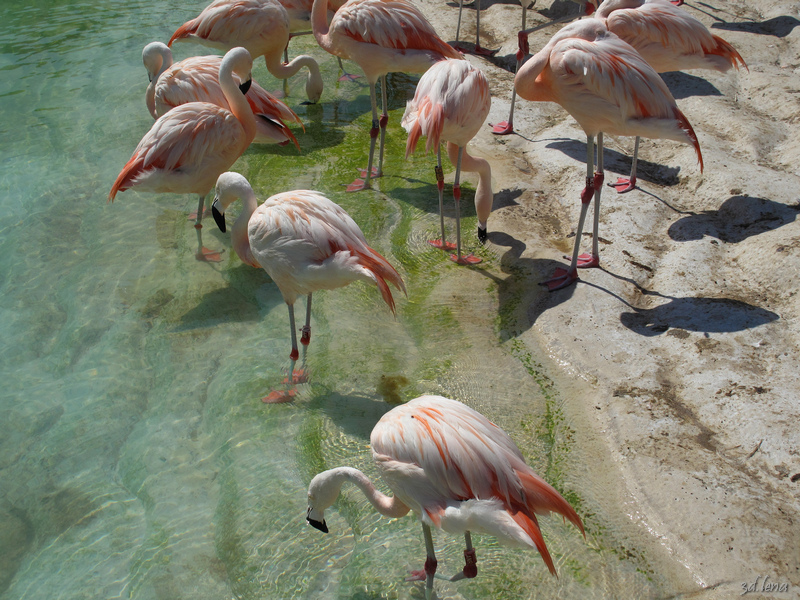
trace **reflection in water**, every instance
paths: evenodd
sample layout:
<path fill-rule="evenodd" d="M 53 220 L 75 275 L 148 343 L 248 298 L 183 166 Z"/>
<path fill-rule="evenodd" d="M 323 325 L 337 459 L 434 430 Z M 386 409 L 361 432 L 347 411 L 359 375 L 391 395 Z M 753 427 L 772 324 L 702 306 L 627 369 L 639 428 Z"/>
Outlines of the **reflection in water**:
<path fill-rule="evenodd" d="M 265 406 L 260 397 L 286 375 L 286 312 L 276 286 L 264 273 L 241 264 L 225 236 L 208 231 L 226 251 L 219 266 L 200 263 L 194 259 L 195 233 L 185 216 L 194 200 L 133 192 L 109 205 L 105 199 L 114 177 L 152 121 L 144 106 L 145 74 L 140 58 L 143 45 L 166 36 L 203 7 L 140 1 L 83 3 L 60 0 L 40 5 L 11 0 L 1 6 L 4 79 L 0 83 L 3 234 L 0 238 L 0 373 L 4 384 L 0 394 L 0 596 L 4 600 L 42 598 L 420 598 L 421 588 L 404 581 L 407 569 L 421 566 L 419 528 L 413 520 L 381 520 L 357 494 L 346 493 L 329 513 L 338 536 L 320 536 L 304 524 L 307 484 L 317 471 L 347 463 L 369 472 L 368 432 L 393 401 L 432 392 L 459 398 L 507 430 L 534 469 L 579 507 L 587 528 L 586 542 L 557 519 L 548 519 L 545 534 L 560 576 L 551 578 L 533 552 L 498 547 L 490 538 L 479 540 L 485 577 L 441 587 L 442 598 L 544 598 L 659 597 L 665 584 L 637 549 L 623 516 L 609 510 L 608 497 L 596 482 L 571 480 L 573 438 L 553 415 L 559 393 L 542 385 L 545 367 L 534 367 L 522 345 L 509 351 L 496 336 L 497 303 L 482 274 L 457 268 L 426 242 L 437 230 L 435 187 L 423 187 L 420 196 L 406 182 L 433 182 L 428 158 L 403 159 L 404 137 L 398 123 L 415 78 L 394 76 L 385 170 L 396 175 L 376 182 L 377 191 L 348 196 L 341 187 L 366 160 L 363 141 L 369 128 L 369 100 L 361 83 L 336 85 L 337 63 L 302 37 L 291 48 L 320 57 L 327 87 L 320 106 L 302 105 L 304 77 L 291 79 L 289 102 L 306 124 L 306 133 L 295 131 L 302 148 L 251 148 L 234 167 L 249 178 L 259 197 L 294 188 L 317 188 L 348 210 L 376 250 L 398 266 L 410 292 L 393 320 L 370 287 L 358 284 L 314 298 L 315 346 L 307 362 L 311 377 L 292 404 Z M 443 568 L 462 564 L 462 539 L 444 535 L 436 542 Z M 253 74 L 264 86 L 280 87 L 259 60 Z M 497 277 L 504 267 L 484 248 L 484 268 Z M 474 214 L 466 212 L 464 230 L 475 230 Z"/>

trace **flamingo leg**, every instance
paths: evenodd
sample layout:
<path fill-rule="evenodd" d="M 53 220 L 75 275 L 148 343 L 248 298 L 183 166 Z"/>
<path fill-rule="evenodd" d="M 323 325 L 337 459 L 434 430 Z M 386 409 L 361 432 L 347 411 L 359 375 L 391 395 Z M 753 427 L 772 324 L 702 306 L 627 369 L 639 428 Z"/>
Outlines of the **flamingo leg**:
<path fill-rule="evenodd" d="M 289 91 L 288 78 L 283 80 L 283 93 L 285 97 L 289 97 Z M 288 64 L 289 60 L 288 59 L 288 42 L 287 45 L 284 49 L 284 64 Z M 291 35 L 290 38 L 291 40 Z"/>
<path fill-rule="evenodd" d="M 471 541 L 471 535 L 469 531 L 465 531 L 465 548 L 464 552 L 465 562 L 465 566 L 463 570 L 450 578 L 450 581 L 457 581 L 466 578 L 473 578 L 477 576 L 477 562 L 476 553 Z"/>
<path fill-rule="evenodd" d="M 443 193 L 444 183 L 441 154 L 441 143 L 437 148 L 437 164 L 435 168 L 435 174 L 437 182 L 439 201 L 439 210 L 440 218 L 441 238 L 438 240 L 432 240 L 428 243 L 437 248 L 445 250 L 453 250 L 456 248 L 455 244 L 446 242 L 445 226 L 444 222 L 443 205 Z"/>
<path fill-rule="evenodd" d="M 460 216 L 460 195 L 461 197 L 460 180 L 461 164 L 463 155 L 464 147 L 459 146 L 455 178 L 453 188 L 453 194 L 455 202 L 457 250 L 457 255 L 451 255 L 450 258 L 455 262 L 462 265 L 476 264 L 481 262 L 480 258 L 476 257 L 471 253 L 462 257 L 461 252 L 461 239 Z"/>
<path fill-rule="evenodd" d="M 459 11 L 457 23 L 457 29 L 455 43 L 455 47 L 458 48 L 458 44 L 460 37 L 460 30 L 461 22 L 463 7 L 463 0 L 459 0 Z"/>
<path fill-rule="evenodd" d="M 594 137 L 590 135 L 587 138 L 587 168 L 586 185 L 581 194 L 581 210 L 579 219 L 570 267 L 567 271 L 562 268 L 556 269 L 552 278 L 541 283 L 547 287 L 549 291 L 554 291 L 568 286 L 578 280 L 577 270 L 578 254 L 579 254 L 581 238 L 587 211 L 593 195 L 595 184 L 593 175 L 594 169 Z"/>
<path fill-rule="evenodd" d="M 295 371 L 295 366 L 299 356 L 296 331 L 294 308 L 293 304 L 287 303 L 291 336 L 292 349 L 290 353 L 290 358 L 291 362 L 289 370 L 289 375 L 284 381 L 284 387 L 281 389 L 275 389 L 261 400 L 265 403 L 283 403 L 292 401 L 296 395 L 297 389 L 293 387 L 295 383 L 302 383 L 307 380 L 302 370 Z"/>
<path fill-rule="evenodd" d="M 384 156 L 385 138 L 389 115 L 387 111 L 388 102 L 387 97 L 387 91 L 386 76 L 381 76 L 381 83 L 382 111 L 379 121 L 380 129 L 380 136 L 379 155 L 378 168 L 376 177 L 379 177 L 383 175 L 382 166 Z"/>
<path fill-rule="evenodd" d="M 431 600 L 433 592 L 433 581 L 436 573 L 438 562 L 435 555 L 431 531 L 429 526 L 423 523 L 422 525 L 426 548 L 426 560 L 423 570 L 412 571 L 406 581 L 420 581 L 425 579 L 426 583 L 426 600 Z"/>
<path fill-rule="evenodd" d="M 597 168 L 594 174 L 593 186 L 594 192 L 593 237 L 591 254 L 583 254 L 578 257 L 577 268 L 591 268 L 599 266 L 599 244 L 598 240 L 600 207 L 600 200 L 602 189 L 602 184 L 604 177 L 603 154 L 603 135 L 601 131 L 597 136 Z"/>
<path fill-rule="evenodd" d="M 367 169 L 364 173 L 364 179 L 357 179 L 347 186 L 346 190 L 349 192 L 359 191 L 370 187 L 370 181 L 373 174 L 372 169 L 373 160 L 376 143 L 379 132 L 379 121 L 377 111 L 377 107 L 375 87 L 375 82 L 370 82 L 370 96 L 372 108 L 372 126 L 370 132 L 370 145 L 368 163 Z"/>
<path fill-rule="evenodd" d="M 302 329 L 301 343 L 306 346 L 310 344 L 310 340 L 311 330 L 310 325 L 311 311 L 312 295 L 310 292 L 307 297 L 307 302 L 306 319 L 304 327 Z"/>
<path fill-rule="evenodd" d="M 221 262 L 221 256 L 219 252 L 212 251 L 204 247 L 202 241 L 202 220 L 205 203 L 205 195 L 199 195 L 198 207 L 194 226 L 196 233 L 198 244 L 198 249 L 195 256 L 197 260 L 207 262 Z"/>
<path fill-rule="evenodd" d="M 635 140 L 635 145 L 630 176 L 627 178 L 622 177 L 618 178 L 616 182 L 607 184 L 611 187 L 616 188 L 618 193 L 626 193 L 636 188 L 636 174 L 638 159 L 638 154 L 640 142 L 640 138 L 638 135 Z"/>
<path fill-rule="evenodd" d="M 512 94 L 510 111 L 508 120 L 499 122 L 493 126 L 492 133 L 498 135 L 508 135 L 513 133 L 513 119 L 516 95 L 516 89 L 512 84 Z M 518 32 L 518 49 L 516 53 L 516 61 L 515 74 L 518 72 L 525 57 L 529 52 L 528 35 L 523 31 Z M 527 18 L 523 13 L 523 19 Z"/>

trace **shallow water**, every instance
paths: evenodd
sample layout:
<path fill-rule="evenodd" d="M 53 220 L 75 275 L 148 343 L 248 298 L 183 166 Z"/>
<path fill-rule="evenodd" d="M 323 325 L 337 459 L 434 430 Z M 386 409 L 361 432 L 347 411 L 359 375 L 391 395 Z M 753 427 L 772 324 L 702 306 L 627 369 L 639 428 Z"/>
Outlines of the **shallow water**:
<path fill-rule="evenodd" d="M 289 364 L 288 314 L 278 291 L 263 272 L 241 265 L 226 236 L 206 226 L 206 246 L 226 250 L 219 265 L 194 260 L 195 233 L 185 214 L 195 206 L 193 198 L 125 192 L 112 205 L 105 202 L 112 182 L 151 123 L 143 98 L 147 80 L 140 58 L 142 46 L 155 39 L 166 40 L 176 27 L 199 12 L 206 2 L 12 2 L 0 8 L 2 136 L 1 314 L 0 469 L 0 598 L 81 598 L 422 598 L 422 584 L 404 582 L 408 568 L 420 568 L 425 554 L 420 527 L 412 517 L 392 521 L 377 515 L 358 491 L 348 488 L 327 515 L 330 532 L 327 536 L 305 525 L 306 489 L 313 474 L 336 465 L 353 465 L 374 477 L 368 444 L 371 427 L 394 402 L 433 392 L 457 398 L 481 411 L 510 433 L 535 469 L 573 501 L 587 526 L 587 539 L 555 518 L 542 518 L 542 528 L 560 575 L 551 578 L 535 551 L 499 547 L 491 537 L 476 536 L 480 575 L 475 581 L 436 584 L 439 598 L 641 598 L 657 595 L 661 583 L 625 533 L 624 517 L 604 517 L 602 483 L 575 477 L 578 439 L 560 409 L 564 399 L 530 351 L 504 332 L 513 329 L 510 314 L 498 314 L 498 285 L 513 295 L 515 272 L 488 249 L 476 249 L 470 178 L 465 189 L 465 244 L 485 259 L 474 271 L 457 267 L 426 243 L 439 227 L 431 156 L 402 160 L 405 137 L 398 123 L 415 78 L 391 76 L 391 114 L 384 177 L 373 192 L 345 194 L 343 187 L 365 163 L 370 117 L 366 84 L 336 83 L 337 63 L 305 38 L 293 40 L 291 51 L 313 53 L 322 63 L 326 88 L 320 106 L 301 105 L 304 76 L 293 77 L 288 103 L 302 116 L 306 131 L 295 130 L 301 147 L 253 146 L 234 167 L 249 178 L 259 197 L 290 189 L 314 187 L 342 205 L 358 221 L 370 243 L 399 268 L 409 290 L 394 320 L 375 289 L 357 285 L 314 296 L 313 339 L 305 361 L 311 377 L 293 404 L 265 405 L 259 399 L 282 379 Z M 442 573 L 461 568 L 462 539 L 442 534 L 435 537 Z M 259 61 L 253 74 L 268 90 L 280 87 Z M 175 47 L 176 61 L 205 49 L 187 44 Z"/>

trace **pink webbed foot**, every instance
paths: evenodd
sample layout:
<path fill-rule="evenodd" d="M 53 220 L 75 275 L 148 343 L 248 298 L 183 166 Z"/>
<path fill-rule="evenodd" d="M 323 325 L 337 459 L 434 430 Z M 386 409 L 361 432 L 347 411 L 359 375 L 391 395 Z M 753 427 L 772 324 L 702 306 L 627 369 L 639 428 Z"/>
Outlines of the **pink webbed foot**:
<path fill-rule="evenodd" d="M 300 369 L 296 369 L 292 371 L 292 382 L 289 381 L 288 377 L 284 378 L 283 384 L 298 384 L 307 383 L 309 379 L 309 374 L 307 370 L 302 368 Z"/>
<path fill-rule="evenodd" d="M 502 121 L 492 126 L 492 133 L 496 135 L 508 135 L 514 133 L 513 127 L 513 123 L 508 121 Z"/>
<path fill-rule="evenodd" d="M 587 253 L 584 253 L 579 256 L 577 260 L 576 267 L 579 268 L 594 268 L 599 267 L 600 261 L 599 256 Z"/>
<path fill-rule="evenodd" d="M 427 577 L 425 570 L 421 569 L 422 570 L 415 570 L 409 571 L 409 575 L 404 580 L 408 582 L 415 581 L 425 581 Z"/>
<path fill-rule="evenodd" d="M 362 77 L 362 76 L 355 74 L 348 73 L 344 72 L 338 79 L 338 81 L 342 82 L 346 81 L 353 82 Z"/>
<path fill-rule="evenodd" d="M 204 247 L 195 254 L 195 258 L 199 261 L 206 262 L 222 262 L 221 252 L 212 251 L 209 249 Z"/>
<path fill-rule="evenodd" d="M 553 291 L 567 287 L 577 281 L 578 279 L 577 271 L 568 271 L 567 269 L 559 268 L 556 269 L 552 278 L 541 283 L 543 285 L 547 287 L 549 291 Z"/>
<path fill-rule="evenodd" d="M 450 260 L 460 265 L 473 265 L 482 262 L 481 258 L 477 257 L 470 253 L 471 254 L 461 256 L 460 259 L 457 255 L 453 254 L 450 256 Z"/>
<path fill-rule="evenodd" d="M 382 173 L 379 174 L 378 171 L 377 167 L 372 167 L 371 177 L 374 178 L 381 177 Z M 366 177 L 367 170 L 365 169 L 360 169 L 359 174 L 359 176 L 363 178 Z"/>
<path fill-rule="evenodd" d="M 353 181 L 353 182 L 346 186 L 346 192 L 353 192 L 360 191 L 366 189 L 370 189 L 366 184 L 365 180 L 359 178 Z"/>
<path fill-rule="evenodd" d="M 614 187 L 619 194 L 625 193 L 631 191 L 636 188 L 636 177 L 629 178 L 619 177 L 616 182 L 607 184 L 610 187 Z"/>
<path fill-rule="evenodd" d="M 266 396 L 262 398 L 262 403 L 285 403 L 293 401 L 297 392 L 297 388 L 288 388 L 290 389 L 273 390 Z"/>
<path fill-rule="evenodd" d="M 457 246 L 455 243 L 447 242 L 440 239 L 435 240 L 430 240 L 428 243 L 432 246 L 439 249 L 449 251 L 455 250 Z"/>

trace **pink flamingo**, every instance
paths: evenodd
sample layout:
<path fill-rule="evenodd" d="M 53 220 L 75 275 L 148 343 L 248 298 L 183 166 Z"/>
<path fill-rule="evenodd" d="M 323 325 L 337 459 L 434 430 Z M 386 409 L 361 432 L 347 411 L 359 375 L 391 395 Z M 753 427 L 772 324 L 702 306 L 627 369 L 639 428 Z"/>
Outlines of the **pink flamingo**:
<path fill-rule="evenodd" d="M 734 66 L 737 70 L 742 66 L 747 67 L 742 57 L 728 42 L 713 34 L 698 20 L 666 0 L 605 0 L 597 11 L 596 18 L 603 20 L 607 28 L 635 48 L 658 73 L 691 69 L 707 69 L 726 72 Z M 635 188 L 639 141 L 637 135 L 630 177 L 620 178 L 609 186 L 617 188 L 618 193 L 625 193 Z"/>
<path fill-rule="evenodd" d="M 477 133 L 484 123 L 490 109 L 491 101 L 488 82 L 484 74 L 467 61 L 448 59 L 434 64 L 419 80 L 414 98 L 408 101 L 406 110 L 402 119 L 402 125 L 409 134 L 406 151 L 406 159 L 414 151 L 421 135 L 427 136 L 426 152 L 435 146 L 437 154 L 437 165 L 435 171 L 439 196 L 441 239 L 430 242 L 433 246 L 448 250 L 457 249 L 457 255 L 451 255 L 451 259 L 460 264 L 475 264 L 482 260 L 471 253 L 462 257 L 460 233 L 460 174 L 462 169 L 469 172 L 477 172 L 479 178 L 475 196 L 475 204 L 478 217 L 478 239 L 484 244 L 487 238 L 487 222 L 492 208 L 491 167 L 486 160 L 469 155 L 465 150 L 467 144 Z M 441 152 L 441 141 L 446 141 L 448 155 L 456 167 L 453 189 L 456 211 L 456 245 L 446 243 L 443 209 L 443 178 Z"/>
<path fill-rule="evenodd" d="M 224 212 L 237 198 L 242 200 L 243 208 L 232 227 L 232 242 L 237 255 L 247 264 L 264 269 L 278 287 L 288 307 L 292 345 L 289 383 L 301 383 L 306 375 L 293 369 L 299 356 L 294 315 L 294 304 L 298 296 L 307 295 L 306 319 L 300 342 L 306 347 L 310 342 L 310 319 L 312 293 L 324 289 L 335 289 L 357 281 L 371 282 L 377 286 L 384 300 L 394 315 L 395 303 L 387 281 L 405 293 L 405 286 L 399 274 L 384 257 L 368 246 L 360 228 L 342 208 L 318 192 L 305 190 L 297 190 L 273 195 L 258 206 L 256 197 L 248 181 L 238 173 L 229 172 L 219 175 L 211 211 L 220 230 L 226 231 Z M 274 390 L 262 400 L 266 402 L 285 402 L 293 397 L 294 389 Z"/>
<path fill-rule="evenodd" d="M 439 396 L 425 395 L 390 410 L 378 422 L 372 431 L 370 441 L 373 458 L 382 478 L 395 495 L 387 496 L 379 491 L 363 472 L 349 467 L 339 467 L 317 474 L 309 484 L 307 522 L 327 534 L 324 511 L 335 502 L 345 481 L 356 485 L 381 515 L 397 519 L 413 511 L 422 524 L 427 554 L 424 569 L 412 573 L 410 580 L 426 580 L 426 597 L 430 598 L 438 565 L 433 546 L 431 526 L 452 533 L 465 533 L 465 568 L 449 579 L 453 581 L 477 576 L 477 561 L 471 538 L 471 531 L 493 535 L 506 544 L 536 548 L 552 574 L 557 573 L 541 533 L 536 515 L 553 512 L 563 516 L 584 532 L 581 519 L 565 499 L 526 464 L 518 448 L 505 432 L 479 413 L 457 401 Z"/>
<path fill-rule="evenodd" d="M 167 193 L 197 193 L 199 198 L 195 227 L 199 245 L 197 255 L 198 260 L 220 261 L 219 254 L 203 247 L 201 237 L 202 219 L 205 197 L 213 186 L 219 174 L 229 169 L 253 141 L 256 133 L 255 117 L 242 91 L 234 80 L 234 72 L 241 81 L 249 81 L 253 61 L 245 48 L 234 48 L 225 55 L 220 65 L 218 81 L 230 109 L 206 102 L 192 102 L 178 106 L 158 118 L 148 133 L 141 139 L 132 156 L 117 177 L 109 194 L 109 201 L 113 201 L 118 192 L 133 188 L 148 192 Z"/>
<path fill-rule="evenodd" d="M 210 102 L 228 110 L 229 106 L 220 86 L 218 77 L 222 57 L 214 55 L 191 57 L 174 64 L 171 49 L 161 42 L 152 42 L 143 49 L 143 63 L 148 73 L 150 83 L 146 91 L 146 104 L 152 116 L 156 119 L 176 106 L 190 102 Z M 293 121 L 303 126 L 298 116 L 287 105 L 270 94 L 253 81 L 245 95 L 256 118 L 256 128 L 255 143 L 277 143 L 282 145 L 291 141 L 300 149 L 297 139 L 283 121 Z"/>
<path fill-rule="evenodd" d="M 694 145 L 702 173 L 702 157 L 695 133 L 661 78 L 631 46 L 607 30 L 603 22 L 597 19 L 586 19 L 566 26 L 520 69 L 515 78 L 515 87 L 521 98 L 534 101 L 551 101 L 559 104 L 573 116 L 587 135 L 587 184 L 581 195 L 582 204 L 571 262 L 568 270 L 558 269 L 554 277 L 545 283 L 551 291 L 567 286 L 577 280 L 577 268 L 599 267 L 598 233 L 600 202 L 603 177 L 602 132 L 617 135 L 669 139 Z M 593 194 L 594 196 L 594 221 L 592 253 L 578 256 L 584 221 Z M 594 141 L 597 137 L 597 172 L 594 172 Z"/>
<path fill-rule="evenodd" d="M 388 122 L 387 105 L 386 74 L 390 72 L 424 73 L 434 63 L 445 58 L 462 58 L 458 52 L 439 38 L 435 31 L 416 6 L 408 0 L 350 0 L 337 11 L 329 25 L 326 19 L 326 0 L 314 0 L 312 15 L 312 27 L 315 38 L 322 48 L 334 55 L 355 61 L 364 72 L 369 84 L 373 120 L 370 135 L 370 145 L 368 165 L 363 179 L 358 179 L 348 186 L 348 192 L 369 188 L 371 177 L 381 177 L 386 126 Z M 382 113 L 378 119 L 375 83 L 381 77 Z M 373 174 L 372 163 L 380 126 L 380 147 L 377 170 Z"/>
<path fill-rule="evenodd" d="M 290 35 L 290 18 L 285 8 L 276 0 L 215 0 L 195 18 L 185 23 L 177 29 L 168 42 L 168 47 L 178 40 L 190 40 L 215 48 L 226 50 L 234 46 L 244 46 L 255 59 L 263 54 L 268 71 L 278 79 L 287 79 L 304 67 L 308 68 L 306 91 L 309 102 L 318 102 L 324 87 L 317 62 L 309 55 L 298 56 L 287 64 L 282 64 L 281 57 L 288 43 Z"/>

